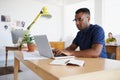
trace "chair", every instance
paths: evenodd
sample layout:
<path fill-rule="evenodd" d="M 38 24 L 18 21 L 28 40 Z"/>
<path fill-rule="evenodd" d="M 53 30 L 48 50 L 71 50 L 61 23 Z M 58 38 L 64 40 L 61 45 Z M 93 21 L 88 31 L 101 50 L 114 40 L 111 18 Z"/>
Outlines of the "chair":
<path fill-rule="evenodd" d="M 13 44 L 17 44 L 17 43 L 20 37 L 21 38 L 22 38 L 24 34 L 25 31 L 21 29 L 15 29 L 17 30 L 13 30 L 11 31 L 12 39 Z"/>
<path fill-rule="evenodd" d="M 20 37 L 21 38 L 22 38 L 24 34 L 25 31 L 20 29 L 16 29 L 11 31 L 12 41 L 14 45 L 16 45 Z M 8 51 L 10 51 L 21 50 L 16 46 L 7 46 L 5 47 L 6 51 L 6 56 L 5 67 L 7 67 L 7 63 L 8 55 Z"/>
<path fill-rule="evenodd" d="M 61 50 L 63 50 L 65 47 L 65 43 L 64 42 L 60 42 L 56 41 L 58 42 L 51 41 L 50 43 L 49 41 L 51 48 L 55 48 Z"/>

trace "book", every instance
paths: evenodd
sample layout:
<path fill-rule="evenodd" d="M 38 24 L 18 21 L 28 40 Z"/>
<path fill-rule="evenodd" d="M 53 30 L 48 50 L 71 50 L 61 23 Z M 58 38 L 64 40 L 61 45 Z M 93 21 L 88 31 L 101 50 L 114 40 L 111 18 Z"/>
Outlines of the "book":
<path fill-rule="evenodd" d="M 80 60 L 70 59 L 59 59 L 55 60 L 54 59 L 51 63 L 50 61 L 50 64 L 57 65 L 67 65 L 80 66 L 82 67 L 84 64 L 85 63 L 84 60 Z"/>

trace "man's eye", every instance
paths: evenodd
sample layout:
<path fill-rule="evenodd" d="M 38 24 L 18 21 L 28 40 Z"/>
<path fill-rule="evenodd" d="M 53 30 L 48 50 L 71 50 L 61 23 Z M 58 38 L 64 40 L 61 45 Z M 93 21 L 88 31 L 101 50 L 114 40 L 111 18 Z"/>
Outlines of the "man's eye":
<path fill-rule="evenodd" d="M 82 21 L 82 19 L 80 18 L 72 20 L 76 22 L 78 21 Z"/>

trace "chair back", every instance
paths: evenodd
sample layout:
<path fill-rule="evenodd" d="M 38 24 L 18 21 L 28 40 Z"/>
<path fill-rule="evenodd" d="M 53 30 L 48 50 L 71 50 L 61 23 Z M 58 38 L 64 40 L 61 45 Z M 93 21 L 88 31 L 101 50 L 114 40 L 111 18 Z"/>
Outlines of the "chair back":
<path fill-rule="evenodd" d="M 17 44 L 17 43 L 20 37 L 21 38 L 22 38 L 25 32 L 24 30 L 20 29 L 16 29 L 11 31 L 12 40 L 13 44 Z"/>

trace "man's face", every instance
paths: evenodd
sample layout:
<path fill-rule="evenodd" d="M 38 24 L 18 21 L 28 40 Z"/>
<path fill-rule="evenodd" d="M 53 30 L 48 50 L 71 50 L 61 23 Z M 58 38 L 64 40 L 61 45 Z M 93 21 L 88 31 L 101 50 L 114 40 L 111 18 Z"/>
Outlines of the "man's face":
<path fill-rule="evenodd" d="M 110 38 L 112 38 L 113 37 L 111 33 L 109 33 L 108 36 Z"/>
<path fill-rule="evenodd" d="M 82 30 L 89 26 L 89 24 L 90 16 L 87 14 L 80 12 L 82 13 L 79 13 L 75 15 L 75 19 L 76 25 L 79 30 Z"/>

